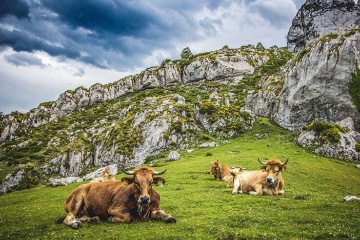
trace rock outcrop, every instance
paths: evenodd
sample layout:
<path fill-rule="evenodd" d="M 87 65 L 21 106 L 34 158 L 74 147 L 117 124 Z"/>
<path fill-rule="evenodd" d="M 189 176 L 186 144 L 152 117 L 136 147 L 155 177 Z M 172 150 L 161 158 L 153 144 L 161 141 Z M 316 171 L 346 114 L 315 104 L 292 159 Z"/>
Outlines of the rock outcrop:
<path fill-rule="evenodd" d="M 302 49 L 307 45 L 318 38 L 326 35 L 331 32 L 338 33 L 343 33 L 346 31 L 359 28 L 360 22 L 360 1 L 348 0 L 307 0 L 302 6 L 292 21 L 292 25 L 289 30 L 287 38 L 288 42 L 288 49 L 291 51 L 296 52 Z"/>
<path fill-rule="evenodd" d="M 310 122 L 316 120 L 335 123 L 349 117 L 354 120 L 356 129 L 360 127 L 360 116 L 349 92 L 349 84 L 352 78 L 352 74 L 360 61 L 360 31 L 350 31 L 342 35 L 332 34 L 319 39 L 315 42 L 309 45 L 295 56 L 288 64 L 286 79 L 281 93 L 279 97 L 279 104 L 273 119 L 280 125 L 292 131 L 299 131 L 301 127 Z"/>

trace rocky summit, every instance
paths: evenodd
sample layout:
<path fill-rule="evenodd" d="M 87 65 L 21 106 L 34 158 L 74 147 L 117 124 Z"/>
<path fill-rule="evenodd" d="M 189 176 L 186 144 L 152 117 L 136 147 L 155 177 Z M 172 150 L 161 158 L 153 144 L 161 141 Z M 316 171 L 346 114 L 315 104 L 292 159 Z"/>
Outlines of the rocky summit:
<path fill-rule="evenodd" d="M 295 52 L 301 50 L 308 44 L 314 40 L 327 34 L 330 32 L 342 33 L 348 30 L 359 28 L 360 22 L 360 1 L 348 0 L 307 0 L 302 6 L 292 21 L 292 25 L 289 30 L 287 38 L 288 42 L 288 50 Z"/>

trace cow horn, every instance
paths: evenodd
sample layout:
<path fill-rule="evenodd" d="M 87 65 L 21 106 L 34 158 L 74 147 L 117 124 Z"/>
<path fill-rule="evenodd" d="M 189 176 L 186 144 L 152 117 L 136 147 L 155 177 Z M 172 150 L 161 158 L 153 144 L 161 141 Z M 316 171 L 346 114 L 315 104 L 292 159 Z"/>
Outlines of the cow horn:
<path fill-rule="evenodd" d="M 288 159 L 283 163 L 279 165 L 282 166 L 286 165 L 289 159 Z"/>
<path fill-rule="evenodd" d="M 134 175 L 134 171 L 128 171 L 121 169 L 125 174 L 130 175 Z"/>
<path fill-rule="evenodd" d="M 164 171 L 158 172 L 154 172 L 153 176 L 154 175 L 160 175 L 166 172 L 167 170 L 166 168 Z"/>
<path fill-rule="evenodd" d="M 266 165 L 266 163 L 262 162 L 258 157 L 258 161 L 263 165 Z"/>

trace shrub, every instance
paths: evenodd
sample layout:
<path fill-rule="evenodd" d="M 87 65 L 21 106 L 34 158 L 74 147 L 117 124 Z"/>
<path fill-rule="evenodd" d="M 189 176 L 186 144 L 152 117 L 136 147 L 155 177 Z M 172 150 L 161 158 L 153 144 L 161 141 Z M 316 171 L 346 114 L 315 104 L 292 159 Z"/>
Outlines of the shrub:
<path fill-rule="evenodd" d="M 311 123 L 304 127 L 304 130 L 311 131 L 311 130 L 315 132 L 315 133 L 319 138 L 321 142 L 328 142 L 334 144 L 338 143 L 340 141 L 341 137 L 339 133 L 341 132 L 344 133 L 348 132 L 348 130 L 336 124 L 332 124 L 327 122 L 317 121 L 315 121 Z"/>
<path fill-rule="evenodd" d="M 360 152 L 360 143 L 358 142 L 356 142 L 355 145 L 355 150 L 358 152 Z"/>
<path fill-rule="evenodd" d="M 356 64 L 356 67 L 353 73 L 352 74 L 352 79 L 350 80 L 349 87 L 349 93 L 351 97 L 354 104 L 359 112 L 360 112 L 360 70 L 358 66 L 358 64 Z"/>

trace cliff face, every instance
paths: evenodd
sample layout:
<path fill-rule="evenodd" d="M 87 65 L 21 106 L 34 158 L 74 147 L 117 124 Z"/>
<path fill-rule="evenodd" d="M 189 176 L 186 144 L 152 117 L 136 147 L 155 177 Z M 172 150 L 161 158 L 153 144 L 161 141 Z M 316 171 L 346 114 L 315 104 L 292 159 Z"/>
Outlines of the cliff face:
<path fill-rule="evenodd" d="M 278 108 L 274 116 L 274 120 L 282 126 L 292 131 L 299 130 L 306 124 L 312 121 L 316 120 L 328 122 L 338 122 L 348 117 L 353 119 L 357 128 L 360 128 L 360 115 L 349 93 L 349 85 L 352 78 L 352 74 L 356 68 L 356 64 L 360 62 L 360 31 L 352 31 L 343 35 L 333 34 L 321 38 L 306 47 L 301 51 L 289 62 L 284 86 L 280 95 Z"/>
<path fill-rule="evenodd" d="M 292 21 L 292 25 L 289 30 L 287 38 L 288 42 L 288 49 L 291 51 L 296 52 L 304 48 L 308 44 L 318 38 L 335 31 L 340 33 L 346 31 L 359 27 L 360 23 L 360 2 L 355 3 L 354 0 L 307 0 L 302 6 Z"/>
<path fill-rule="evenodd" d="M 355 3 L 351 0 L 340 1 L 332 0 L 307 0 L 300 9 L 294 19 L 288 35 L 288 49 L 297 53 L 278 74 L 272 75 L 276 79 L 284 78 L 283 88 L 279 94 L 272 90 L 263 91 L 264 89 L 250 93 L 246 100 L 246 107 L 259 115 L 271 118 L 281 126 L 292 131 L 302 132 L 298 142 L 302 146 L 316 145 L 315 152 L 324 155 L 349 160 L 360 158 L 360 154 L 355 149 L 360 139 L 359 134 L 356 130 L 360 128 L 359 106 L 354 103 L 359 102 L 359 95 L 349 93 L 357 90 L 349 89 L 359 83 L 359 77 L 355 77 L 359 71 L 358 65 L 360 61 L 360 18 L 359 11 L 360 2 Z M 319 137 L 308 131 L 302 131 L 303 127 L 313 121 L 318 121 L 343 124 L 345 122 L 351 122 L 351 127 L 345 126 L 350 132 L 340 133 L 341 137 L 339 143 L 327 145 L 321 142 Z M 310 141 L 308 136 L 312 136 Z"/>

